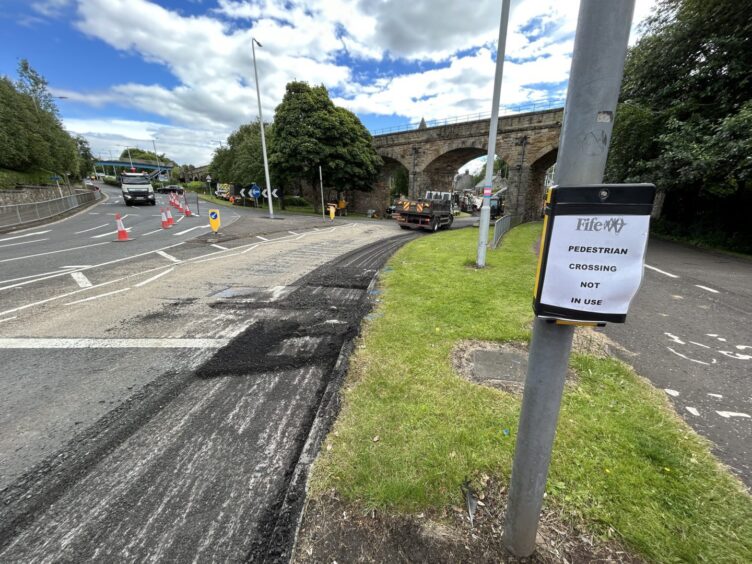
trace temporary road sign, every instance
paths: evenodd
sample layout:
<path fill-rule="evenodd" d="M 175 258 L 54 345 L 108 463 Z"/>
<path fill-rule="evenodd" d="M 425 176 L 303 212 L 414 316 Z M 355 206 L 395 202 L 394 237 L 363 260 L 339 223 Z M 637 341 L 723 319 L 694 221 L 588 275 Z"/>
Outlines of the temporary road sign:
<path fill-rule="evenodd" d="M 243 198 L 245 198 L 245 188 L 242 188 L 239 193 L 239 195 Z"/>
<path fill-rule="evenodd" d="M 252 197 L 256 199 L 260 197 L 262 192 L 261 189 L 257 184 L 253 183 L 250 188 L 250 193 Z"/>
<path fill-rule="evenodd" d="M 616 185 L 558 186 L 551 188 L 548 195 L 538 273 L 536 278 L 534 309 L 537 316 L 563 320 L 591 322 L 624 322 L 629 306 L 641 283 L 655 189 L 651 184 Z"/>
<path fill-rule="evenodd" d="M 221 223 L 219 211 L 218 209 L 210 209 L 208 212 L 209 216 L 209 220 L 210 226 L 215 234 L 219 230 Z"/>
<path fill-rule="evenodd" d="M 273 189 L 272 192 L 272 197 L 277 198 L 278 198 L 277 191 L 279 189 Z M 262 194 L 266 199 L 268 196 L 268 189 L 264 189 Z"/>

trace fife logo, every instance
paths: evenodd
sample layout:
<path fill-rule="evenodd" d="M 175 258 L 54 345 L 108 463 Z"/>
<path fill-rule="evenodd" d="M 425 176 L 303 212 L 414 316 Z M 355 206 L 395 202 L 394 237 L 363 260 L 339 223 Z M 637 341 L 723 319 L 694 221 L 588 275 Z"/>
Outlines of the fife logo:
<path fill-rule="evenodd" d="M 579 231 L 593 231 L 597 232 L 604 231 L 612 232 L 618 234 L 626 226 L 626 222 L 620 217 L 603 220 L 596 217 L 589 218 L 578 218 L 576 230 Z"/>

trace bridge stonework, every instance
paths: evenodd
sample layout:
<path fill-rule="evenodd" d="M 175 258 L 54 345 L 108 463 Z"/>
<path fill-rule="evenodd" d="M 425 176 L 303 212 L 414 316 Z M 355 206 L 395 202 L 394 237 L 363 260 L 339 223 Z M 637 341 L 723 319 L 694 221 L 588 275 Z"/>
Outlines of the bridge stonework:
<path fill-rule="evenodd" d="M 396 168 L 402 166 L 408 171 L 410 182 L 410 196 L 415 197 L 428 189 L 449 191 L 458 168 L 470 160 L 487 154 L 489 119 L 373 136 L 374 147 L 385 162 L 380 179 L 376 183 L 374 193 L 385 193 L 389 178 Z M 540 218 L 543 200 L 544 180 L 547 169 L 555 163 L 563 115 L 563 108 L 500 117 L 499 122 L 495 154 L 509 165 L 508 190 L 505 201 L 506 212 L 522 222 Z"/>

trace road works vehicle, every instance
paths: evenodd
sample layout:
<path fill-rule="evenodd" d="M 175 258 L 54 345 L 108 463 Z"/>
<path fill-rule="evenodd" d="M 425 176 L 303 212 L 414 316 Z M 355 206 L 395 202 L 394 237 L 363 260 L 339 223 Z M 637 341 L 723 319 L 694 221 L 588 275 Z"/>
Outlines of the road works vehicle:
<path fill-rule="evenodd" d="M 427 191 L 425 197 L 417 200 L 401 199 L 397 201 L 392 217 L 396 220 L 402 229 L 425 229 L 434 232 L 440 229 L 448 229 L 452 224 L 454 218 L 450 193 Z"/>
<path fill-rule="evenodd" d="M 124 173 L 120 175 L 121 189 L 123 199 L 126 205 L 130 206 L 136 203 L 147 203 L 155 206 L 155 194 L 149 176 L 143 173 Z"/>

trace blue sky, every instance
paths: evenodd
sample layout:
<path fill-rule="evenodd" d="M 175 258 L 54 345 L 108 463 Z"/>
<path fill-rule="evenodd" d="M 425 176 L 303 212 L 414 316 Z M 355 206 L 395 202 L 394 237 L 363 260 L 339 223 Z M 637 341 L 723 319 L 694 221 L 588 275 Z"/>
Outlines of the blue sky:
<path fill-rule="evenodd" d="M 326 86 L 335 102 L 355 112 L 371 131 L 426 120 L 490 111 L 500 7 L 499 1 L 466 3 L 453 0 L 305 0 L 0 0 L 0 73 L 14 78 L 18 59 L 25 58 L 47 78 L 53 93 L 66 99 L 57 100 L 66 128 L 89 139 L 95 154 L 119 153 L 124 145 L 150 147 L 154 139 L 159 149 L 181 163 L 206 164 L 214 149 L 238 125 L 258 118 L 250 43 L 254 36 L 264 45 L 256 50 L 264 118 L 270 120 L 288 81 L 296 79 Z M 510 107 L 533 100 L 559 99 L 565 95 L 579 0 L 512 1 L 501 103 Z M 637 0 L 635 24 L 647 15 L 654 0 Z"/>

